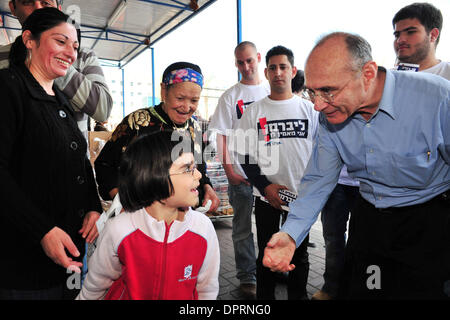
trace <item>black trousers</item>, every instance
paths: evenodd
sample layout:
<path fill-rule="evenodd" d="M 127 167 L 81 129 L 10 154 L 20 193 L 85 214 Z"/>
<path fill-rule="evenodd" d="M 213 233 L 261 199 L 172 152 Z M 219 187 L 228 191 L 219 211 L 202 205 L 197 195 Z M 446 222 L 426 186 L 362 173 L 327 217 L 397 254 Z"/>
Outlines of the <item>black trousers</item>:
<path fill-rule="evenodd" d="M 272 235 L 280 230 L 280 220 L 288 213 L 274 208 L 269 204 L 261 200 L 257 196 L 255 199 L 255 218 L 257 231 L 258 251 L 256 276 L 257 280 L 257 300 L 275 300 L 276 274 L 269 269 L 263 266 L 262 261 L 264 254 L 264 250 Z M 288 300 L 298 300 L 307 299 L 307 294 L 306 287 L 308 278 L 309 268 L 307 246 L 309 239 L 309 234 L 299 247 L 295 251 L 292 262 L 296 267 L 293 271 L 289 272 L 288 279 Z"/>
<path fill-rule="evenodd" d="M 361 197 L 357 201 L 356 208 L 350 219 L 349 234 L 349 239 L 347 244 L 344 271 L 341 287 L 340 298 L 351 299 L 450 299 L 450 204 L 448 191 L 425 203 L 407 207 L 396 208 L 378 209 Z"/>

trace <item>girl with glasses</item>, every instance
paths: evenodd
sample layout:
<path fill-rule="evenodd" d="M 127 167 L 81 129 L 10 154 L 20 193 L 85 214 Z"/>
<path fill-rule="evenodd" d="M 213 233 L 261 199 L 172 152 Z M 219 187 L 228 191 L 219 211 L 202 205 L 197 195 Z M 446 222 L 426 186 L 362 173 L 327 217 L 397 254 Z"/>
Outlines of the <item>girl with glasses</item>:
<path fill-rule="evenodd" d="M 164 131 L 139 136 L 127 148 L 122 157 L 119 173 L 119 193 L 124 212 L 109 220 L 99 238 L 97 247 L 89 262 L 89 271 L 78 299 L 97 299 L 118 300 L 122 299 L 145 300 L 177 300 L 216 299 L 219 290 L 218 277 L 220 258 L 218 241 L 213 225 L 208 217 L 191 209 L 197 205 L 199 200 L 197 189 L 201 175 L 195 165 L 193 153 L 178 149 L 178 141 L 173 141 L 171 132 Z"/>

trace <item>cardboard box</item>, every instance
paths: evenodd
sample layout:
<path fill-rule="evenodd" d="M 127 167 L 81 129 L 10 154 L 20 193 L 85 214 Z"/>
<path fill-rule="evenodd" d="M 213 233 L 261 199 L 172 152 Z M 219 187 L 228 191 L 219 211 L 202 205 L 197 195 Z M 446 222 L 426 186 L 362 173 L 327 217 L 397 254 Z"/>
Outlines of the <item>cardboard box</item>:
<path fill-rule="evenodd" d="M 88 131 L 89 143 L 89 147 L 90 159 L 92 167 L 94 167 L 94 162 L 103 147 L 110 138 L 112 134 L 112 132 L 104 131 L 90 131 L 89 133 Z"/>

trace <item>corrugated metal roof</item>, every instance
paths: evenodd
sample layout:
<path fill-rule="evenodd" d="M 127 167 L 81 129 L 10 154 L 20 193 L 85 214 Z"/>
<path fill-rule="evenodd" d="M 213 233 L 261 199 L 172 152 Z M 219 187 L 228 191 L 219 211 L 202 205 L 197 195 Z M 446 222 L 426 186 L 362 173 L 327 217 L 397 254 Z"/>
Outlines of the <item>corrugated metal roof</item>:
<path fill-rule="evenodd" d="M 148 47 L 153 45 L 169 33 L 205 9 L 217 0 L 113 0 L 112 0 L 63 0 L 63 11 L 70 15 L 75 19 L 81 21 L 82 41 L 82 46 L 94 49 L 99 58 L 115 61 L 123 65 L 131 60 Z M 0 5 L 0 46 L 12 42 L 20 33 L 20 25 L 16 18 L 11 15 L 9 10 L 8 1 L 2 1 Z"/>

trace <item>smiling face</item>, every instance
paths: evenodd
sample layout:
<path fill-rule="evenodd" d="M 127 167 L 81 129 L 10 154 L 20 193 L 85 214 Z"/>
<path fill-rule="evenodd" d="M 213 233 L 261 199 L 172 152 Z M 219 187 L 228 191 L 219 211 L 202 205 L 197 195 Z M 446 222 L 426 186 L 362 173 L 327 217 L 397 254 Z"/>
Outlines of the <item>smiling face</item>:
<path fill-rule="evenodd" d="M 184 153 L 174 161 L 169 171 L 170 178 L 174 189 L 171 196 L 164 200 L 165 205 L 174 208 L 178 208 L 193 207 L 197 206 L 199 201 L 198 192 L 199 181 L 202 175 L 197 169 L 195 165 L 194 157 L 192 153 Z"/>
<path fill-rule="evenodd" d="M 394 38 L 395 36 L 394 45 L 394 50 L 400 62 L 408 63 L 421 64 L 422 61 L 425 60 L 430 53 L 430 50 L 434 50 L 435 46 L 435 42 L 437 37 L 436 32 L 438 35 L 438 29 L 434 28 L 429 34 L 425 29 L 418 19 L 415 18 L 411 19 L 406 19 L 398 21 L 395 25 Z"/>
<path fill-rule="evenodd" d="M 23 34 L 23 40 L 25 45 L 31 52 L 31 60 L 28 65 L 33 74 L 37 73 L 41 77 L 47 80 L 52 80 L 65 75 L 70 67 L 77 58 L 78 39 L 75 27 L 71 24 L 67 23 L 63 23 L 42 33 L 39 39 L 33 39 L 30 31 L 26 30 Z"/>
<path fill-rule="evenodd" d="M 164 99 L 163 109 L 169 117 L 175 124 L 182 125 L 190 118 L 197 109 L 199 103 L 201 92 L 201 88 L 197 83 L 189 82 L 184 82 L 173 84 L 168 88 L 163 84 L 161 84 L 161 95 Z"/>

